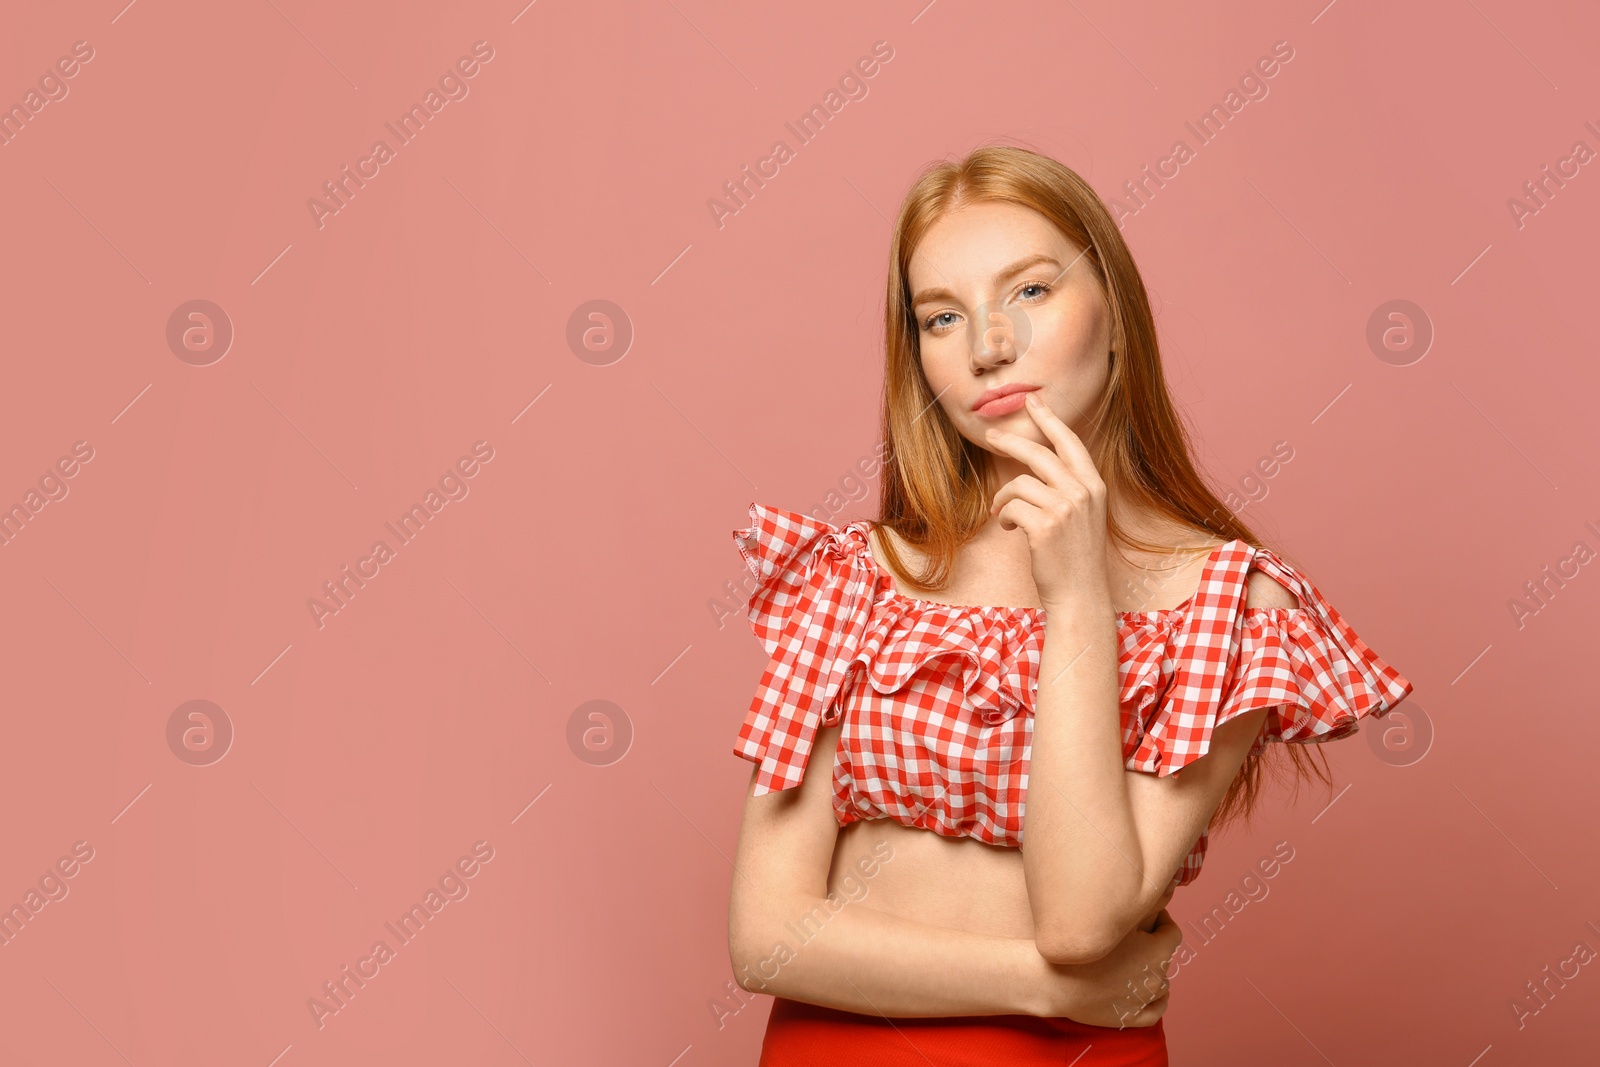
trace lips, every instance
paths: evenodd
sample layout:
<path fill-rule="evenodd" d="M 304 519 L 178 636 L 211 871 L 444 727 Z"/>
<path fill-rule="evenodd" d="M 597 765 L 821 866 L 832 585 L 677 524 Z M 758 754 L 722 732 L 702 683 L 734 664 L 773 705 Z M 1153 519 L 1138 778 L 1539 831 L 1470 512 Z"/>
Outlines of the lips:
<path fill-rule="evenodd" d="M 1038 390 L 1039 386 L 1022 383 L 1010 383 L 989 390 L 980 395 L 972 406 L 972 410 L 980 414 L 995 413 L 983 411 L 997 401 L 1016 394 Z M 1008 411 L 1015 410 L 1021 406 L 1021 398 L 1002 406 Z"/>

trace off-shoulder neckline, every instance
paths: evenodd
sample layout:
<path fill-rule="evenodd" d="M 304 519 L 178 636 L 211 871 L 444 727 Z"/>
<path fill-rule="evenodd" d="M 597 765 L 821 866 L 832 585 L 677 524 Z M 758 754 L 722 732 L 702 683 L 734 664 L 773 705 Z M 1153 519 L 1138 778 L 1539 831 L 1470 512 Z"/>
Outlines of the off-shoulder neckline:
<path fill-rule="evenodd" d="M 879 578 L 887 581 L 889 595 L 894 599 L 922 609 L 940 609 L 995 614 L 1039 620 L 1047 617 L 1047 609 L 1042 607 L 1020 606 L 960 605 L 920 599 L 901 593 L 896 587 L 893 574 L 871 552 L 870 533 L 878 523 L 869 519 L 863 519 L 854 524 L 862 534 L 859 550 Z M 1215 546 L 1202 566 L 1200 579 L 1195 591 L 1177 606 L 1143 611 L 1117 611 L 1116 616 L 1124 618 L 1150 618 L 1186 612 L 1198 596 L 1219 554 L 1240 539 L 1233 539 Z M 1298 610 L 1285 608 L 1269 608 L 1259 610 Z"/>

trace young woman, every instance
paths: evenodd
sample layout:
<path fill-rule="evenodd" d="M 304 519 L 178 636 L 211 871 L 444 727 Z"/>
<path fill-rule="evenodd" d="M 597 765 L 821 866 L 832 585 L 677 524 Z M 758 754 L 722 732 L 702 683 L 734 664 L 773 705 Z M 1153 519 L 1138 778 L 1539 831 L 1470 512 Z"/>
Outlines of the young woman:
<path fill-rule="evenodd" d="M 1253 808 L 1269 741 L 1283 742 L 1294 771 L 1332 781 L 1301 745 L 1349 736 L 1363 717 L 1387 714 L 1413 687 L 1363 643 L 1303 573 L 1264 546 L 1203 483 L 1167 391 L 1144 285 L 1117 228 L 1091 187 L 1057 161 L 1014 147 L 991 147 L 926 172 L 906 197 L 894 231 L 888 280 L 881 520 L 838 525 L 756 502 L 735 540 L 756 581 L 747 616 L 771 656 L 734 747 L 755 765 L 743 815 L 730 902 L 730 954 L 742 987 L 775 996 L 760 1064 L 1165 1064 L 1166 967 L 1181 939 L 1164 905 L 1199 873 L 1209 831 Z"/>

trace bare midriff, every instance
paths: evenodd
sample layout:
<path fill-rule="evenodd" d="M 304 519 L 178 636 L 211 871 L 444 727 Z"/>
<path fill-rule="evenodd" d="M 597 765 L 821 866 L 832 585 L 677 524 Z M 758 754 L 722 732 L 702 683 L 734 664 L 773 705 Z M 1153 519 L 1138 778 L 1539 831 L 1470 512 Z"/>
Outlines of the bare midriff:
<path fill-rule="evenodd" d="M 841 899 L 856 899 L 879 911 L 944 927 L 993 936 L 1033 938 L 1034 928 L 1020 850 L 964 837 L 948 837 L 931 830 L 908 827 L 890 818 L 853 822 L 839 829 L 827 888 Z M 1158 913 L 1171 900 L 1171 889 L 1140 925 L 1150 930 Z M 857 885 L 848 891 L 841 882 L 852 875 Z M 887 843 L 893 851 L 873 852 L 880 843 Z M 863 869 L 875 871 L 870 878 L 860 874 Z"/>
<path fill-rule="evenodd" d="M 890 818 L 855 821 L 839 828 L 828 879 L 828 891 L 839 898 L 858 901 L 883 912 L 952 929 L 1000 937 L 1033 938 L 1035 933 L 1020 848 L 985 843 L 975 838 L 947 836 L 928 829 L 907 826 Z M 831 769 L 836 755 L 839 731 L 836 725 L 819 731 L 812 757 Z M 1151 930 L 1160 911 L 1172 899 L 1171 888 L 1138 925 Z M 842 885 L 847 876 L 856 879 L 853 888 Z M 874 852 L 882 842 L 891 849 Z M 862 870 L 875 872 L 868 878 Z"/>

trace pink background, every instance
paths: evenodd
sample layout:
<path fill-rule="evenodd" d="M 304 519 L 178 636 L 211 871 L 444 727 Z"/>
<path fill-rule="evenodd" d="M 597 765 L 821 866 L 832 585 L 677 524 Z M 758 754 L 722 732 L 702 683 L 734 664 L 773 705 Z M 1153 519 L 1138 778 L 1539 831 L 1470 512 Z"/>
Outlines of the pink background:
<path fill-rule="evenodd" d="M 1282 840 L 1296 853 L 1269 886 L 1180 972 L 1166 1021 L 1175 1062 L 1544 1064 L 1592 1047 L 1597 977 L 1586 967 L 1520 1028 L 1509 1003 L 1600 931 L 1593 829 L 1594 656 L 1600 577 L 1586 565 L 1519 627 L 1509 602 L 1600 527 L 1594 447 L 1594 261 L 1600 182 L 1590 163 L 1519 229 L 1506 203 L 1600 124 L 1599 15 L 1577 3 L 1113 5 L 729 4 L 216 4 L 110 0 L 13 9 L 0 42 L 0 103 L 18 101 L 81 39 L 94 55 L 0 152 L 6 215 L 0 505 L 19 503 L 79 440 L 94 454 L 0 551 L 6 762 L 0 903 L 19 902 L 79 840 L 94 854 L 0 951 L 6 1064 L 753 1063 L 771 999 L 758 996 L 720 1024 L 711 1003 L 727 995 L 726 893 L 748 767 L 730 749 L 764 659 L 728 588 L 745 574 L 730 536 L 753 499 L 842 521 L 874 515 L 876 486 L 849 477 L 876 445 L 887 220 L 923 164 L 998 139 L 1056 155 L 1110 198 L 1159 158 L 1280 39 L 1295 56 L 1123 229 L 1152 291 L 1170 376 L 1215 483 L 1235 490 L 1279 440 L 1294 450 L 1242 515 L 1318 583 L 1369 643 L 1417 685 L 1407 710 L 1434 735 L 1420 762 L 1350 739 L 1331 751 L 1341 793 L 1276 797 L 1256 826 L 1215 838 L 1203 878 L 1172 905 L 1189 927 Z M 479 40 L 494 50 L 455 99 L 320 228 L 306 205 Z M 494 851 L 452 902 L 320 1028 L 307 1005 L 480 840 Z M 481 440 L 494 451 L 427 527 L 320 628 L 306 605 Z M 1437 333 L 1426 356 L 1399 367 L 1368 348 L 1368 317 L 1392 298 L 1418 304 Z M 236 335 L 221 361 L 191 366 L 167 346 L 168 317 L 196 298 L 220 305 Z M 220 705 L 236 734 L 220 762 L 192 766 L 168 746 L 168 721 L 191 699 Z M 810 145 L 785 129 L 880 40 L 894 55 Z M 620 761 L 591 766 L 569 742 L 569 721 L 591 699 L 615 703 L 633 738 Z M 569 318 L 591 299 L 613 301 L 636 331 L 629 349 L 580 360 L 567 341 Z M 797 156 L 719 228 L 707 203 L 782 137 Z"/>

